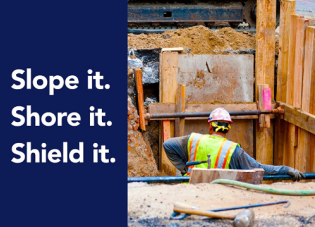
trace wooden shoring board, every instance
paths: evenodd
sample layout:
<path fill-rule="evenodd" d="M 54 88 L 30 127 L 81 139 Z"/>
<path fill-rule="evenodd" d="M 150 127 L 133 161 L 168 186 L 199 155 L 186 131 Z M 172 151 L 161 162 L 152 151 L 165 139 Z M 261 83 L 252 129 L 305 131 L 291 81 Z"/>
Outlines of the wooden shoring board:
<path fill-rule="evenodd" d="M 308 112 L 315 115 L 314 107 L 315 97 L 314 98 L 315 93 L 314 88 L 315 90 L 315 26 L 310 26 L 306 28 L 305 51 L 304 69 L 303 80 L 302 103 L 301 110 Z M 303 157 L 306 156 L 306 166 L 303 166 L 303 162 L 299 164 L 306 169 L 305 172 L 315 172 L 315 163 L 314 159 L 315 149 L 315 135 L 308 132 L 302 129 L 301 128 L 300 143 L 301 149 L 303 149 Z"/>
<path fill-rule="evenodd" d="M 271 90 L 271 99 L 274 100 L 274 75 L 275 53 L 275 34 L 276 12 L 276 0 L 261 0 L 257 2 L 257 11 L 256 34 L 256 47 L 255 70 L 255 84 L 256 90 L 255 96 L 257 102 L 258 99 L 258 84 L 268 84 Z M 273 121 L 270 122 L 270 128 L 263 128 L 259 127 L 259 123 L 260 122 L 256 121 L 256 151 L 257 161 L 266 164 L 273 164 Z M 269 157 L 262 160 L 260 160 L 260 157 Z"/>
<path fill-rule="evenodd" d="M 223 107 L 230 111 L 236 110 L 234 104 L 221 104 L 224 103 L 234 103 L 253 102 L 254 90 L 253 92 L 254 76 L 254 55 L 189 55 L 179 55 L 178 60 L 178 83 L 186 85 L 186 105 L 185 112 L 209 112 L 219 107 Z M 235 120 L 230 131 L 227 135 L 229 139 L 242 145 L 247 143 L 249 148 L 245 150 L 248 154 L 253 154 L 254 147 L 253 120 Z M 186 120 L 185 125 L 185 135 L 189 135 L 191 132 L 208 133 L 209 126 L 206 120 Z M 201 103 L 206 102 L 216 104 L 205 110 Z M 256 104 L 251 106 L 257 110 Z M 238 133 L 247 135 L 242 136 Z"/>
<path fill-rule="evenodd" d="M 164 52 L 160 54 L 160 84 L 159 82 L 160 88 L 160 96 L 159 98 L 160 102 L 174 102 L 175 104 L 176 90 L 178 85 L 177 81 L 178 63 L 178 52 Z M 165 140 L 171 137 L 174 137 L 174 121 L 163 121 L 159 124 L 161 124 L 161 130 L 159 134 L 167 132 L 166 136 L 159 137 L 161 138 L 159 149 L 160 147 L 160 157 L 159 164 L 160 162 L 159 168 L 162 175 L 172 176 L 176 175 L 176 169 L 167 157 L 167 156 L 162 145 Z"/>
<path fill-rule="evenodd" d="M 287 83 L 288 61 L 289 42 L 291 18 L 291 14 L 295 14 L 295 9 L 296 1 L 294 0 L 282 0 L 280 4 L 280 17 L 279 40 L 279 55 L 278 59 L 277 78 L 277 95 L 276 100 L 279 101 L 286 102 Z"/>
<path fill-rule="evenodd" d="M 136 67 L 135 69 L 134 67 L 134 71 L 136 86 L 138 101 L 138 105 L 140 122 L 140 126 L 141 130 L 146 131 L 145 120 L 145 116 L 144 118 L 145 113 L 144 106 L 143 86 L 142 79 L 142 71 L 141 69 Z"/>
<path fill-rule="evenodd" d="M 305 48 L 306 34 L 306 29 L 309 23 L 309 21 L 303 18 L 299 18 L 297 21 L 296 47 L 295 54 L 295 61 L 294 84 L 294 94 L 293 107 L 300 108 L 305 111 L 305 104 L 302 109 L 302 99 L 306 99 L 306 92 L 305 88 L 309 85 L 303 85 L 304 94 L 302 94 L 302 89 L 304 69 L 305 68 L 304 61 L 309 61 L 305 59 L 305 51 L 309 51 Z M 307 156 L 309 156 L 309 133 L 304 130 L 300 128 L 296 128 L 295 146 L 297 145 L 295 149 L 295 168 L 296 168 L 303 172 L 307 172 L 308 166 L 308 161 Z M 307 108 L 309 110 L 309 104 Z"/>
<path fill-rule="evenodd" d="M 315 116 L 315 44 L 313 44 L 312 53 L 312 60 L 311 65 L 312 63 L 311 78 L 311 85 L 310 92 L 311 90 L 310 99 L 310 108 L 309 113 L 314 114 Z M 311 134 L 310 139 L 310 154 L 311 152 L 310 159 L 310 172 L 315 172 L 315 135 L 313 134 Z M 314 39 L 313 40 L 314 42 Z"/>
<path fill-rule="evenodd" d="M 279 105 L 283 107 L 284 109 L 284 120 L 290 123 L 307 131 L 313 134 L 315 134 L 315 115 L 309 113 L 295 108 L 292 106 L 285 103 L 279 102 Z"/>
<path fill-rule="evenodd" d="M 175 107 L 176 113 L 181 113 L 185 112 L 185 85 L 182 85 L 182 84 L 177 88 L 176 95 L 176 103 Z M 185 118 L 176 118 L 175 121 L 175 137 L 179 137 L 184 136 L 185 120 Z"/>
<path fill-rule="evenodd" d="M 286 103 L 290 105 L 293 105 L 294 99 L 294 78 L 295 60 L 296 40 L 297 22 L 300 17 L 301 19 L 301 16 L 297 15 L 291 15 L 291 21 L 290 23 L 291 25 L 289 43 L 289 59 L 288 63 L 287 84 L 287 88 Z M 283 164 L 294 168 L 295 166 L 295 160 L 296 140 L 295 142 L 296 136 L 296 126 L 292 124 L 287 125 L 287 129 L 285 137 L 286 138 L 283 153 Z"/>
<path fill-rule="evenodd" d="M 279 41 L 279 52 L 277 74 L 277 95 L 276 100 L 279 101 L 286 102 L 287 85 L 287 81 L 289 50 L 289 40 L 291 24 L 291 15 L 295 14 L 295 10 L 296 0 L 282 0 L 280 4 L 280 18 Z M 283 155 L 285 144 L 285 136 L 287 132 L 286 128 L 288 127 L 288 123 L 278 117 L 275 121 L 275 139 L 274 162 L 275 165 L 283 165 Z"/>

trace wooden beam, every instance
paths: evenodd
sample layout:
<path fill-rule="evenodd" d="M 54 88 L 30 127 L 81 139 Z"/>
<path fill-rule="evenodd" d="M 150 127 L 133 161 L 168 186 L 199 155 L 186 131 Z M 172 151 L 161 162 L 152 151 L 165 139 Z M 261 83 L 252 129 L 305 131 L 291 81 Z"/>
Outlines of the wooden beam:
<path fill-rule="evenodd" d="M 289 51 L 289 42 L 291 23 L 291 15 L 296 13 L 295 12 L 295 8 L 296 2 L 295 0 L 282 0 L 280 4 L 280 20 L 279 43 L 279 56 L 278 60 L 277 79 L 277 101 L 279 101 L 286 102 L 287 84 L 287 79 Z"/>
<path fill-rule="evenodd" d="M 278 104 L 284 108 L 284 120 L 305 130 L 313 134 L 315 134 L 315 115 L 300 110 L 295 108 L 292 106 L 282 102 L 278 102 L 280 103 Z"/>
<path fill-rule="evenodd" d="M 164 52 L 160 54 L 160 84 L 159 82 L 160 88 L 160 102 L 170 102 L 175 103 L 176 91 L 178 84 L 177 85 L 178 62 L 178 52 Z M 166 155 L 163 146 L 160 146 L 160 171 L 162 175 L 168 175 L 172 176 L 176 175 L 176 169 L 169 160 Z M 174 121 L 170 122 L 171 121 L 162 122 L 162 127 L 163 132 L 168 129 L 170 137 L 174 137 Z"/>
<path fill-rule="evenodd" d="M 297 22 L 296 48 L 295 52 L 296 52 L 295 66 L 294 81 L 294 87 L 295 89 L 294 94 L 294 98 L 293 107 L 302 108 L 302 102 L 304 102 L 303 111 L 309 111 L 309 102 L 305 108 L 307 96 L 309 101 L 310 91 L 306 88 L 309 88 L 308 82 L 310 82 L 310 78 L 308 79 L 304 77 L 304 82 L 303 79 L 304 70 L 305 66 L 304 61 L 308 62 L 309 60 L 305 58 L 306 51 L 310 52 L 308 49 L 308 45 L 305 49 L 306 32 L 306 28 L 310 22 L 303 18 L 299 18 Z M 310 134 L 306 131 L 297 127 L 296 129 L 295 145 L 297 144 L 295 155 L 296 155 L 296 163 L 295 167 L 301 171 L 306 173 L 309 168 L 308 165 L 309 164 L 308 160 L 309 154 L 309 142 Z M 302 83 L 303 85 L 303 95 L 302 92 Z"/>
<path fill-rule="evenodd" d="M 274 81 L 275 47 L 275 34 L 276 12 L 276 0 L 261 0 L 257 2 L 257 11 L 256 34 L 256 48 L 255 71 L 255 85 L 256 89 L 255 100 L 258 101 L 258 84 L 268 84 L 271 90 L 271 99 L 274 100 Z M 256 134 L 256 153 L 257 161 L 264 164 L 273 164 L 273 122 L 270 123 L 270 128 L 263 128 L 259 127 L 259 123 L 257 121 Z M 264 156 L 262 154 L 268 154 Z"/>
<path fill-rule="evenodd" d="M 184 48 L 182 47 L 177 47 L 175 48 L 162 48 L 161 52 L 183 52 L 184 50 Z"/>
<path fill-rule="evenodd" d="M 185 112 L 185 85 L 182 85 L 182 84 L 177 88 L 176 97 L 176 102 L 175 109 L 176 113 L 181 113 Z M 185 122 L 185 118 L 176 118 L 175 121 L 175 137 L 177 137 L 184 136 Z"/>
<path fill-rule="evenodd" d="M 276 0 L 261 0 L 257 2 L 257 11 L 256 34 L 256 56 L 255 63 L 256 61 L 255 70 L 255 79 L 256 89 L 258 86 L 258 84 L 268 84 L 272 92 L 272 99 L 274 99 L 274 76 L 275 54 L 275 34 L 276 12 Z M 258 97 L 258 90 L 256 90 L 256 97 Z"/>
<path fill-rule="evenodd" d="M 262 184 L 264 174 L 265 170 L 260 168 L 248 170 L 230 169 L 208 169 L 196 167 L 192 169 L 191 176 L 189 182 L 190 184 L 205 183 L 210 183 L 214 180 L 219 179 L 227 179 L 254 184 Z"/>
<path fill-rule="evenodd" d="M 311 97 L 314 92 L 315 68 L 315 27 L 310 26 L 306 28 L 305 49 L 304 67 L 303 76 L 303 81 L 302 100 L 301 110 L 309 113 L 314 114 L 311 110 L 315 100 Z M 301 152 L 298 156 L 297 161 L 298 166 L 297 167 L 300 171 L 307 172 L 315 172 L 314 152 L 315 154 L 315 135 L 311 134 L 305 130 L 301 129 L 299 144 L 300 149 L 301 147 Z"/>
<path fill-rule="evenodd" d="M 279 101 L 286 102 L 287 84 L 288 63 L 289 53 L 289 42 L 291 23 L 291 15 L 295 14 L 296 2 L 295 0 L 282 0 L 280 3 L 280 20 L 279 43 L 279 52 L 277 74 L 277 96 L 276 100 Z M 288 127 L 288 123 L 278 117 L 275 122 L 275 139 L 274 162 L 275 165 L 283 165 L 283 152 L 286 150 L 285 145 L 286 145 L 284 140 L 287 133 L 286 127 Z"/>
<path fill-rule="evenodd" d="M 294 100 L 294 96 L 295 88 L 294 81 L 295 63 L 296 43 L 297 26 L 298 20 L 301 17 L 298 15 L 291 15 L 291 26 L 289 44 L 289 60 L 288 65 L 287 84 L 287 90 L 286 101 L 289 105 L 293 105 Z"/>
<path fill-rule="evenodd" d="M 313 40 L 312 50 L 311 67 L 311 86 L 310 91 L 311 89 L 310 98 L 310 108 L 309 113 L 314 114 L 315 116 L 315 46 L 314 41 L 315 43 L 315 37 Z M 310 171 L 308 172 L 315 172 L 315 135 L 311 133 L 310 138 Z M 312 27 L 312 31 L 314 28 L 315 27 Z"/>
<path fill-rule="evenodd" d="M 290 105 L 293 105 L 294 101 L 294 96 L 297 91 L 294 87 L 294 79 L 295 63 L 296 41 L 296 37 L 297 25 L 298 19 L 302 17 L 298 15 L 291 15 L 291 25 L 289 43 L 289 58 L 288 65 L 287 84 L 287 88 L 286 103 Z M 295 167 L 295 148 L 297 143 L 296 142 L 296 126 L 291 124 L 288 125 L 288 130 L 287 132 L 288 134 L 284 152 L 284 165 L 286 165 L 291 167 Z"/>
<path fill-rule="evenodd" d="M 137 94 L 138 100 L 138 104 L 140 123 L 140 127 L 144 132 L 146 129 L 145 122 L 145 118 L 144 101 L 143 87 L 142 78 L 142 70 L 139 68 L 135 67 L 134 70 L 135 79 Z"/>
<path fill-rule="evenodd" d="M 302 88 L 303 71 L 304 67 L 305 42 L 306 27 L 308 26 L 309 22 L 309 20 L 302 18 L 298 18 L 297 23 L 296 37 L 295 52 L 295 57 L 294 78 L 294 89 L 293 106 L 297 108 L 301 108 Z"/>

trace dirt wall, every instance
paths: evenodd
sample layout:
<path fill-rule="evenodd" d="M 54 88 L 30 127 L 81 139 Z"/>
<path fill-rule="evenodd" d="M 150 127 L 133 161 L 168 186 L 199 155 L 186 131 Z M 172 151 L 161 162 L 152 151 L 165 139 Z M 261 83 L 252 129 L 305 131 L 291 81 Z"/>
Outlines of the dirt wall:
<path fill-rule="evenodd" d="M 150 146 L 148 145 L 139 129 L 139 116 L 137 110 L 131 100 L 128 96 L 128 177 L 158 176 L 158 171 L 154 156 Z"/>

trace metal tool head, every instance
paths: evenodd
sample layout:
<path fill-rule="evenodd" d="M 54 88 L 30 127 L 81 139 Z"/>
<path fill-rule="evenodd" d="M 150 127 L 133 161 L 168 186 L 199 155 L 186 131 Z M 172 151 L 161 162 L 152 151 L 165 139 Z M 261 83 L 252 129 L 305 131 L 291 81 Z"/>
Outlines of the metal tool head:
<path fill-rule="evenodd" d="M 208 168 L 206 169 L 210 169 L 211 167 L 211 163 L 210 154 L 207 154 L 208 160 L 207 159 L 208 163 Z"/>

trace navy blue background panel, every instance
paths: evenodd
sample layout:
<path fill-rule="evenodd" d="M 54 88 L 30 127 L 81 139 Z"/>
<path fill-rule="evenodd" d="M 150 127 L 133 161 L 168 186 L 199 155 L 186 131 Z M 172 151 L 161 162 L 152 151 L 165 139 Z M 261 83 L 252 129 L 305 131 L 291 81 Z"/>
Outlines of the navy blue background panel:
<path fill-rule="evenodd" d="M 127 67 L 127 1 L 87 1 L 83 3 L 78 1 L 37 1 L 7 1 L 1 7 L 1 47 L 0 80 L 1 104 L 0 118 L 1 140 L 0 146 L 1 194 L 1 211 L 0 226 L 127 226 L 127 220 Z M 13 144 L 31 142 L 32 148 L 42 150 L 41 144 L 46 142 L 46 150 L 58 149 L 62 151 L 63 142 L 68 142 L 68 149 L 79 149 L 79 142 L 84 142 L 84 163 L 41 163 L 25 163 L 16 164 L 11 161 L 16 156 L 11 151 Z M 51 96 L 48 87 L 42 90 L 32 89 L 15 90 L 10 87 L 16 82 L 10 76 L 15 69 L 25 69 L 32 68 L 32 77 L 42 75 L 48 78 L 52 75 L 60 75 L 65 79 L 70 75 L 76 75 L 79 80 L 78 89 L 70 90 L 64 87 Z M 55 125 L 50 127 L 44 126 L 27 126 L 15 127 L 10 124 L 17 119 L 12 116 L 11 112 L 14 107 L 31 105 L 33 111 L 41 115 L 48 111 L 57 114 L 57 112 L 78 112 L 81 117 L 80 125 L 76 127 L 69 126 L 65 119 L 62 127 Z M 112 122 L 112 127 L 89 126 L 90 105 L 107 113 L 103 120 Z M 93 75 L 98 70 L 104 77 L 101 83 L 110 85 L 110 90 L 87 89 L 88 69 L 93 69 Z M 106 155 L 108 159 L 115 157 L 116 163 L 93 163 L 93 143 L 106 146 L 109 151 Z"/>

